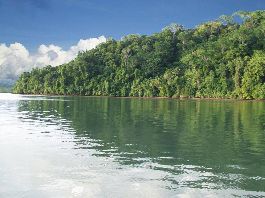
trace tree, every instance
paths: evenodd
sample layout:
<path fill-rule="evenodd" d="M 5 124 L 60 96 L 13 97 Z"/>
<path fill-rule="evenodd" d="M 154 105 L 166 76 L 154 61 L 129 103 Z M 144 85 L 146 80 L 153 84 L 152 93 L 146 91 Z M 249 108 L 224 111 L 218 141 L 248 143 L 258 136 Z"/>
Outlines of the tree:
<path fill-rule="evenodd" d="M 254 55 L 253 56 L 247 64 L 247 66 L 245 70 L 242 82 L 242 89 L 243 97 L 249 99 L 257 98 L 258 99 L 264 99 L 265 97 L 265 52 L 261 51 L 255 51 Z"/>

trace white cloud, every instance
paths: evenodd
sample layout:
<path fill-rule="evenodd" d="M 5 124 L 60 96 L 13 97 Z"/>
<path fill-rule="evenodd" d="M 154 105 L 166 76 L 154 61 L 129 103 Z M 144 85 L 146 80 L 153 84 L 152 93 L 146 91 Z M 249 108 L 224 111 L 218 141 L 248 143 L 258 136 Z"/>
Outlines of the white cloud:
<path fill-rule="evenodd" d="M 52 44 L 50 45 L 40 45 L 36 53 L 31 53 L 20 43 L 15 43 L 8 46 L 5 44 L 0 44 L 0 83 L 7 82 L 11 82 L 17 79 L 17 78 L 22 72 L 29 71 L 35 67 L 43 67 L 47 65 L 57 66 L 70 61 L 74 59 L 77 55 L 79 51 L 83 51 L 90 50 L 94 48 L 101 43 L 106 42 L 106 38 L 103 36 L 96 38 L 85 39 L 85 40 L 81 39 L 76 45 L 72 46 L 67 50 L 64 50 L 60 47 Z"/>

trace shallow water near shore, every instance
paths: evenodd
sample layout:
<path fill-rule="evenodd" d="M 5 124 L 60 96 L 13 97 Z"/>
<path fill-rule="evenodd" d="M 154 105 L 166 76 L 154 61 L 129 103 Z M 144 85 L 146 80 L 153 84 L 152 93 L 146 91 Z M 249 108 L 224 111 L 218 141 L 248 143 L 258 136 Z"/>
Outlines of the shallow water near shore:
<path fill-rule="evenodd" d="M 6 94 L 0 94 L 0 197 L 54 197 L 58 198 L 71 197 L 221 197 L 253 196 L 260 197 L 265 196 L 265 101 L 225 101 L 152 99 L 93 97 L 33 96 Z"/>

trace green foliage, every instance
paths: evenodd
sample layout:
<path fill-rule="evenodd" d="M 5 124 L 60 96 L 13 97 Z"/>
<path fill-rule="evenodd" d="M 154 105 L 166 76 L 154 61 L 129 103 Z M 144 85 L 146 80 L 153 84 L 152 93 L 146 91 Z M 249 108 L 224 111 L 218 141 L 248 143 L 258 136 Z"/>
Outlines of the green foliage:
<path fill-rule="evenodd" d="M 81 95 L 106 96 L 165 97 L 233 98 L 254 99 L 265 99 L 265 11 L 247 12 L 240 11 L 230 16 L 221 16 L 218 20 L 202 24 L 193 29 L 184 29 L 182 25 L 172 24 L 164 28 L 162 32 L 150 36 L 128 35 L 120 41 L 110 40 L 94 49 L 86 52 L 79 53 L 76 59 L 66 64 L 56 67 L 48 66 L 42 69 L 35 69 L 30 72 L 21 75 L 14 88 L 14 93 L 36 94 Z M 242 18 L 242 23 L 236 23 L 235 17 Z"/>
<path fill-rule="evenodd" d="M 247 99 L 251 98 L 264 99 L 265 97 L 265 52 L 263 51 L 256 51 L 250 60 L 249 60 L 245 69 L 244 75 L 242 81 L 242 91 L 244 98 L 248 98 Z"/>

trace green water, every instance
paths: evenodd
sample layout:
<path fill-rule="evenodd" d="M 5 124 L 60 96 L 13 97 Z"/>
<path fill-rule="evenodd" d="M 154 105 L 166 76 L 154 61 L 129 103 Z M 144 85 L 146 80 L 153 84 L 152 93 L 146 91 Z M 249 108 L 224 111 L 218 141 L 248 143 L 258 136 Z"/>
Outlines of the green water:
<path fill-rule="evenodd" d="M 265 101 L 209 101 L 154 99 L 141 99 L 94 97 L 49 97 L 0 94 L 0 197 L 121 197 L 211 197 L 252 196 L 261 197 L 265 196 Z"/>

